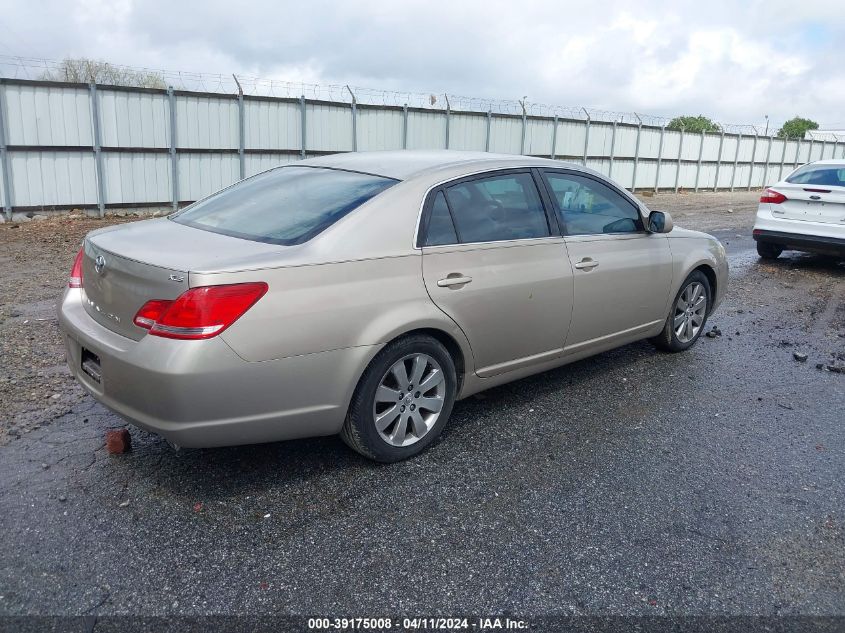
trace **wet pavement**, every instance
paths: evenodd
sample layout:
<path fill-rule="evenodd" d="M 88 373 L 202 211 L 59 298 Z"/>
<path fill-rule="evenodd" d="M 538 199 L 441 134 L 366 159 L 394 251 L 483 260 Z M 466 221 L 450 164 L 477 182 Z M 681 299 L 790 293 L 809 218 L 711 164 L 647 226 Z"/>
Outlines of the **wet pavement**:
<path fill-rule="evenodd" d="M 727 245 L 732 269 L 729 296 L 709 321 L 723 332 L 678 355 L 660 354 L 644 341 L 460 401 L 441 440 L 426 453 L 401 464 L 377 465 L 358 457 L 335 437 L 228 449 L 173 451 L 162 439 L 131 427 L 133 451 L 116 457 L 105 451 L 104 432 L 124 424 L 85 395 L 70 411 L 0 447 L 0 614 L 142 614 L 271 613 L 325 615 L 504 613 L 526 614 L 719 615 L 845 614 L 845 376 L 824 369 L 845 351 L 845 263 L 792 253 L 771 264 L 759 262 L 747 229 L 714 230 Z"/>

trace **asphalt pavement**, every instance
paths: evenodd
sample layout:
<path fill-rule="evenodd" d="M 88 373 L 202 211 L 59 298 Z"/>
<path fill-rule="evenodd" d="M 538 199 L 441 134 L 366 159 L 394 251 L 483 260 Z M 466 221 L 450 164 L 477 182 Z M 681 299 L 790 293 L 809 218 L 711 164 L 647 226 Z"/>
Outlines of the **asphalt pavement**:
<path fill-rule="evenodd" d="M 364 460 L 334 437 L 227 449 L 174 451 L 161 439 L 130 426 L 133 450 L 125 455 L 107 455 L 103 434 L 124 423 L 85 396 L 68 413 L 0 447 L 0 614 L 120 615 L 277 614 L 374 616 L 379 614 L 750 615 L 845 615 L 845 376 L 827 369 L 845 349 L 845 264 L 806 255 L 786 256 L 774 264 L 759 262 L 747 231 L 715 231 L 728 246 L 733 278 L 726 301 L 709 320 L 722 335 L 703 339 L 687 353 L 669 355 L 640 342 L 458 402 L 449 425 L 434 448 L 407 462 L 381 466 Z"/>

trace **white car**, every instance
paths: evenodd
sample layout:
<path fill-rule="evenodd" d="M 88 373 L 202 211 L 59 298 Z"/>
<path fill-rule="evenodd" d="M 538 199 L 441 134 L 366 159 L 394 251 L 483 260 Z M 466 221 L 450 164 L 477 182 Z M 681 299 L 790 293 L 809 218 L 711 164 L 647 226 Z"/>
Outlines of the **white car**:
<path fill-rule="evenodd" d="M 845 160 L 818 160 L 801 166 L 781 181 L 765 189 L 761 197 L 753 231 L 758 253 L 763 259 L 776 259 L 785 249 L 825 254 L 845 258 Z"/>

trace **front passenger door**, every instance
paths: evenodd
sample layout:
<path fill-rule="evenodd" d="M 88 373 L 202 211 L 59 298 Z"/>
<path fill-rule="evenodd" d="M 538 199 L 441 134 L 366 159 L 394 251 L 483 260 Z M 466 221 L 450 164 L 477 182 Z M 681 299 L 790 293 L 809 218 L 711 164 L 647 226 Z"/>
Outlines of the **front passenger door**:
<path fill-rule="evenodd" d="M 644 230 L 638 207 L 624 195 L 596 177 L 581 173 L 545 170 L 546 182 L 563 227 L 568 252 L 574 275 L 574 310 L 565 348 L 566 354 L 589 350 L 600 351 L 639 338 L 665 321 L 667 302 L 672 280 L 672 255 L 666 235 L 649 233 Z"/>

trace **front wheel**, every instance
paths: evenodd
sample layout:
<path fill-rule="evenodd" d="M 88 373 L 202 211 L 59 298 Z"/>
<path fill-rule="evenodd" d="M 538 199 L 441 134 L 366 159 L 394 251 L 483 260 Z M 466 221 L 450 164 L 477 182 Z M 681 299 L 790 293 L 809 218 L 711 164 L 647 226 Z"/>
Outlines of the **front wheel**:
<path fill-rule="evenodd" d="M 436 339 L 423 335 L 412 335 L 392 342 L 376 356 L 364 372 L 355 391 L 341 434 L 343 441 L 362 455 L 381 462 L 394 462 L 408 458 L 422 451 L 436 440 L 450 416 L 457 390 L 457 380 L 454 362 L 446 348 Z"/>
<path fill-rule="evenodd" d="M 659 335 L 649 340 L 656 347 L 664 351 L 675 352 L 686 350 L 694 344 L 703 332 L 712 300 L 712 294 L 709 281 L 701 271 L 696 270 L 691 273 L 682 284 L 671 309 L 663 330 Z"/>

